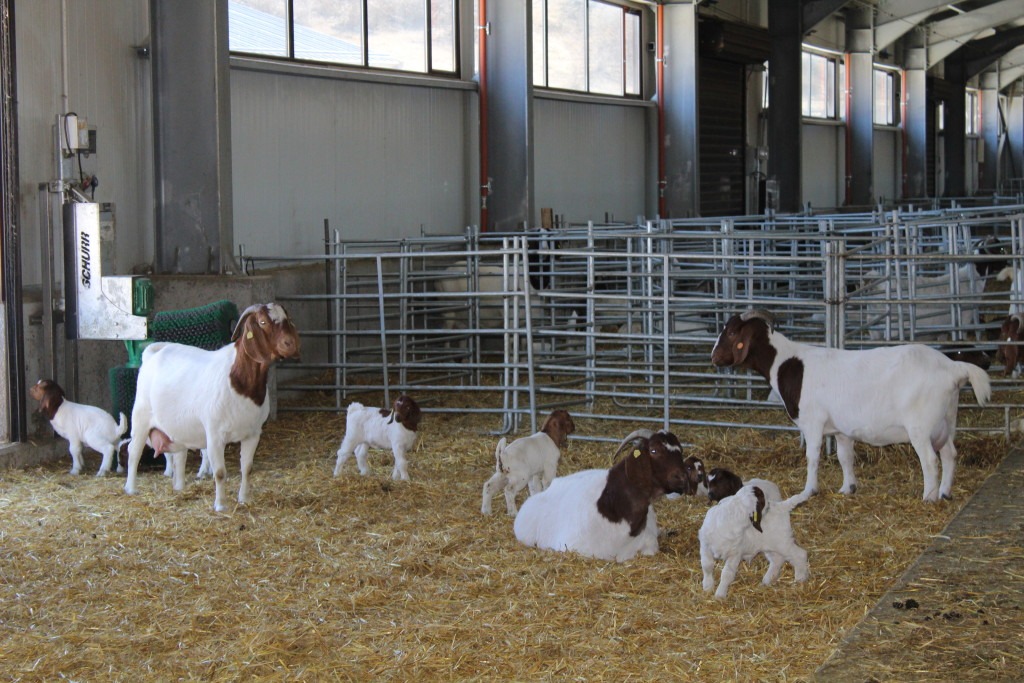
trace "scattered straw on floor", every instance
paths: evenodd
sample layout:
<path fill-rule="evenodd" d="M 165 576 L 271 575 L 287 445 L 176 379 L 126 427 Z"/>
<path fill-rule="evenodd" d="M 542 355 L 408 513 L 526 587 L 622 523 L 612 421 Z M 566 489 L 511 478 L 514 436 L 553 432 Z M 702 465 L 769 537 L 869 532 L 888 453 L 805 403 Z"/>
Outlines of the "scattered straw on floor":
<path fill-rule="evenodd" d="M 212 512 L 212 481 L 192 482 L 177 495 L 159 471 L 141 474 L 137 496 L 123 494 L 123 477 L 70 476 L 65 460 L 46 467 L 0 473 L 0 629 L 0 667 L 10 680 L 446 680 L 790 680 L 807 678 L 969 497 L 1008 449 L 1003 440 L 962 435 L 954 502 L 924 504 L 918 459 L 909 448 L 858 448 L 859 493 L 849 498 L 837 494 L 841 476 L 834 457 L 824 458 L 820 476 L 824 492 L 792 514 L 798 541 L 810 552 L 811 580 L 796 586 L 788 566 L 776 586 L 762 587 L 763 559 L 742 568 L 724 604 L 701 592 L 697 532 L 708 503 L 690 497 L 655 504 L 663 533 L 660 554 L 618 564 L 529 549 L 516 542 L 502 504 L 490 518 L 479 513 L 481 486 L 493 470 L 494 417 L 428 415 L 410 465 L 411 483 L 391 482 L 389 454 L 372 452 L 373 476 L 359 477 L 352 461 L 337 480 L 331 477 L 344 417 L 325 413 L 287 413 L 266 426 L 254 468 L 252 504 L 221 514 Z M 678 432 L 708 464 L 775 480 L 788 495 L 803 487 L 804 462 L 797 434 L 682 428 Z M 559 472 L 608 465 L 613 447 L 605 443 L 573 442 Z M 237 495 L 237 450 L 229 454 L 229 494 Z M 596 426 L 580 419 L 577 430 L 585 434 Z M 99 461 L 90 451 L 87 470 Z"/>

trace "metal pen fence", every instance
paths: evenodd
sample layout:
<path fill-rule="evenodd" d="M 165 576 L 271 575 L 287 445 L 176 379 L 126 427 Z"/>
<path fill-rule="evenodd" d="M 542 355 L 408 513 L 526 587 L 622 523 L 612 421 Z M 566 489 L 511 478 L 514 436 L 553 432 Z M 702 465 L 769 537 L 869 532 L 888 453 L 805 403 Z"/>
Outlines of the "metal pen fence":
<path fill-rule="evenodd" d="M 916 341 L 993 354 L 997 341 L 991 334 L 1011 310 L 1021 310 L 1024 206 L 841 215 L 650 221 L 635 225 L 585 225 L 493 235 L 467 230 L 464 234 L 369 242 L 328 241 L 326 253 L 297 259 L 272 259 L 276 264 L 316 260 L 326 263 L 325 291 L 282 295 L 281 300 L 327 312 L 323 328 L 303 330 L 302 335 L 327 341 L 327 361 L 281 368 L 279 387 L 283 393 L 317 392 L 321 400 L 285 403 L 281 409 L 342 411 L 353 394 L 371 392 L 389 404 L 396 392 L 444 397 L 423 410 L 493 415 L 495 433 L 533 429 L 553 407 L 566 407 L 576 416 L 599 420 L 604 431 L 589 437 L 613 439 L 636 426 L 709 425 L 793 429 L 780 407 L 772 411 L 767 382 L 751 373 L 711 369 L 709 352 L 728 317 L 751 306 L 771 310 L 781 332 L 800 341 L 852 348 Z M 1015 380 L 1002 378 L 995 366 L 992 377 L 997 394 L 979 428 L 1009 434 L 1020 407 L 1014 396 Z"/>

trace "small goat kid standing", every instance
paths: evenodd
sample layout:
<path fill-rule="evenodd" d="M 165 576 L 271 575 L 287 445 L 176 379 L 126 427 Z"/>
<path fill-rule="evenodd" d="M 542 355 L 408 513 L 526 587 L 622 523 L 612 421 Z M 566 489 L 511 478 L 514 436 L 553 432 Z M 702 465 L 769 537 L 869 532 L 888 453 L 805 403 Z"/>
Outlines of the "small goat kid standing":
<path fill-rule="evenodd" d="M 357 402 L 350 404 L 347 410 L 345 435 L 337 452 L 337 459 L 333 475 L 338 478 L 344 464 L 354 453 L 360 473 L 365 476 L 370 473 L 366 455 L 370 447 L 392 450 L 395 460 L 392 475 L 393 480 L 409 480 L 406 455 L 415 446 L 418 436 L 418 427 L 421 417 L 421 411 L 415 400 L 403 394 L 395 400 L 391 411 L 381 408 L 367 407 Z"/>
<path fill-rule="evenodd" d="M 546 489 L 556 475 L 561 449 L 568 445 L 568 436 L 576 430 L 570 414 L 565 409 L 556 409 L 550 414 L 540 431 L 532 435 L 521 438 L 506 446 L 506 438 L 500 439 L 495 452 L 495 472 L 483 487 L 481 513 L 492 514 L 492 497 L 503 489 L 508 514 L 514 516 L 517 512 L 515 497 L 523 488 L 529 486 L 529 494 L 533 495 Z"/>
<path fill-rule="evenodd" d="M 124 413 L 120 413 L 120 422 L 116 424 L 110 414 L 97 407 L 73 402 L 65 398 L 63 389 L 51 379 L 41 379 L 28 390 L 32 398 L 40 402 L 39 410 L 49 421 L 53 429 L 69 442 L 69 449 L 72 460 L 71 474 L 76 475 L 81 472 L 83 444 L 102 454 L 102 460 L 97 476 L 101 476 L 111 470 L 120 437 L 127 429 L 127 420 Z M 121 471 L 119 461 L 116 470 Z"/>
<path fill-rule="evenodd" d="M 745 485 L 734 494 L 726 497 L 708 510 L 699 532 L 701 564 L 703 573 L 702 588 L 709 593 L 714 587 L 715 559 L 725 560 L 715 598 L 724 599 L 741 563 L 751 561 L 757 554 L 764 554 L 769 562 L 769 567 L 763 578 L 763 585 L 770 585 L 776 580 L 784 563 L 789 562 L 793 566 L 796 582 L 803 582 L 808 578 L 809 570 L 806 551 L 795 543 L 790 518 L 791 510 L 805 501 L 807 496 L 803 493 L 783 501 L 771 500 L 759 486 Z"/>

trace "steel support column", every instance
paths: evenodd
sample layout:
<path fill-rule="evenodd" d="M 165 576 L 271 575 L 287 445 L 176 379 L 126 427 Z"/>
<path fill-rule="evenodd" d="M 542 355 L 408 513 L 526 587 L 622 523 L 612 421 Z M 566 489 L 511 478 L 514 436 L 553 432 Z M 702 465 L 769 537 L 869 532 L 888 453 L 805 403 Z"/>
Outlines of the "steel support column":
<path fill-rule="evenodd" d="M 664 28 L 665 44 L 672 47 L 666 50 L 664 69 L 664 91 L 666 188 L 665 189 L 667 217 L 687 217 L 699 215 L 699 187 L 698 108 L 697 19 L 695 2 L 682 2 L 664 6 Z"/>
<path fill-rule="evenodd" d="M 154 111 L 156 186 L 156 244 L 155 267 L 159 273 L 207 274 L 235 271 L 233 253 L 228 24 L 228 0 L 150 0 Z"/>
<path fill-rule="evenodd" d="M 487 5 L 490 32 L 487 39 L 488 52 L 486 66 L 488 119 L 487 124 L 487 145 L 489 174 L 492 184 L 489 197 L 488 209 L 491 225 L 484 228 L 500 231 L 514 230 L 534 221 L 535 211 L 534 175 L 534 142 L 532 70 L 532 0 L 501 0 Z"/>
<path fill-rule="evenodd" d="M 872 12 L 870 8 L 852 8 L 847 17 L 847 77 L 849 85 L 847 115 L 847 204 L 861 206 L 871 205 L 876 201 L 873 182 L 873 150 L 874 116 L 873 97 L 874 86 L 873 63 L 873 43 Z"/>
<path fill-rule="evenodd" d="M 928 114 L 927 99 L 927 53 L 921 33 L 915 30 L 908 37 L 905 52 L 904 90 L 903 95 L 904 106 L 902 122 L 905 154 L 903 198 L 917 198 L 926 197 L 928 193 L 927 172 L 927 118 Z"/>
<path fill-rule="evenodd" d="M 768 20 L 771 45 L 769 60 L 768 179 L 775 181 L 777 192 L 777 210 L 784 213 L 796 212 L 802 209 L 801 145 L 802 127 L 802 2 L 769 2 L 768 7 Z"/>
<path fill-rule="evenodd" d="M 953 93 L 945 102 L 943 140 L 945 156 L 944 163 L 944 187 L 943 196 L 956 197 L 966 195 L 965 174 L 966 96 L 966 86 L 962 80 L 954 80 L 950 83 Z"/>
<path fill-rule="evenodd" d="M 999 189 L 1001 181 L 999 163 L 999 146 L 1000 120 L 998 87 L 1000 75 L 996 72 L 985 72 L 980 75 L 981 95 L 982 130 L 984 149 L 980 159 L 982 163 L 981 171 L 979 175 L 979 192 L 986 193 L 994 193 Z"/>

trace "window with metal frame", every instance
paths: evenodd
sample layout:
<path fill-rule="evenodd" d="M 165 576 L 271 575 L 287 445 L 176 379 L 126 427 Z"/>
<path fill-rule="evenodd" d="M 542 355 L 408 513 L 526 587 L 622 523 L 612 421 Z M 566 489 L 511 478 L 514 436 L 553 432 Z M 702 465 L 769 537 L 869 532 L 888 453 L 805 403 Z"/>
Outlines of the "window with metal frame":
<path fill-rule="evenodd" d="M 895 72 L 883 69 L 875 69 L 873 75 L 874 82 L 873 115 L 873 124 L 892 126 L 899 124 L 898 108 L 899 90 L 897 76 Z"/>
<path fill-rule="evenodd" d="M 968 89 L 966 93 L 965 112 L 966 110 L 966 134 L 971 135 L 979 135 L 981 132 L 981 102 L 978 90 Z"/>
<path fill-rule="evenodd" d="M 232 52 L 293 60 L 397 71 L 455 76 L 458 71 L 458 15 L 455 0 L 229 0 L 229 47 Z"/>
<path fill-rule="evenodd" d="M 538 87 L 624 97 L 639 97 L 641 93 L 641 14 L 639 10 L 604 0 L 533 0 L 533 84 Z"/>
<path fill-rule="evenodd" d="M 804 51 L 802 55 L 802 115 L 806 117 L 826 119 L 837 119 L 836 86 L 837 62 L 835 58 L 812 52 Z"/>

